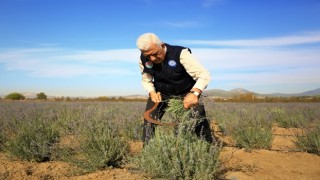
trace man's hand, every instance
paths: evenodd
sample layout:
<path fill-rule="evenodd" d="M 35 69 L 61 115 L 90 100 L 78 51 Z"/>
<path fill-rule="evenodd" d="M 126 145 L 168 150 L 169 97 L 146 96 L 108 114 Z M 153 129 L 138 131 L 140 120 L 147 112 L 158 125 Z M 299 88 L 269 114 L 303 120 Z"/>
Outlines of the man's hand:
<path fill-rule="evenodd" d="M 156 103 L 159 102 L 163 101 L 162 100 L 162 98 L 160 92 L 155 93 L 157 92 L 154 91 L 151 91 L 149 94 L 151 98 L 152 101 Z"/>
<path fill-rule="evenodd" d="M 199 103 L 199 99 L 198 96 L 197 96 L 192 93 L 188 93 L 184 98 L 183 105 L 184 103 L 184 108 L 187 109 L 188 109 L 198 104 Z"/>

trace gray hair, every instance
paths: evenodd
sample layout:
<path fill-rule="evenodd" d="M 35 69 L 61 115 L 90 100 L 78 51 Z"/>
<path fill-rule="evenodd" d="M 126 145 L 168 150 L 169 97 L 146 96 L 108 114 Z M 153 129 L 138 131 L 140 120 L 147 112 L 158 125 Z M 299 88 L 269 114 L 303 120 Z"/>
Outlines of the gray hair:
<path fill-rule="evenodd" d="M 147 33 L 140 35 L 137 40 L 136 44 L 138 48 L 142 51 L 146 51 L 150 49 L 151 44 L 158 44 L 156 45 L 161 46 L 162 42 L 161 41 L 157 35 L 153 33 Z"/>

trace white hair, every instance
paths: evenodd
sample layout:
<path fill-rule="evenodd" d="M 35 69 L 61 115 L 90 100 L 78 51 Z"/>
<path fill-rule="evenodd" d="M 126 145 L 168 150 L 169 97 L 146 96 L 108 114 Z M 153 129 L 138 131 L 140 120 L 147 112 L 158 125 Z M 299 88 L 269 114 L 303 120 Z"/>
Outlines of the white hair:
<path fill-rule="evenodd" d="M 146 51 L 149 50 L 150 46 L 153 44 L 157 44 L 159 47 L 162 43 L 160 39 L 156 34 L 152 33 L 146 33 L 141 35 L 140 35 L 137 40 L 136 44 L 138 48 L 142 51 Z"/>

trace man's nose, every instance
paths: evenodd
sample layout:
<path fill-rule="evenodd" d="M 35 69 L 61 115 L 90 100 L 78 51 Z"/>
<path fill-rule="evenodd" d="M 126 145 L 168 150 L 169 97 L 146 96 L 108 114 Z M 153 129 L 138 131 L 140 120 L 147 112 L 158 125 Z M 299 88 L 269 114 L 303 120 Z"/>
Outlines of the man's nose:
<path fill-rule="evenodd" d="M 155 56 L 151 56 L 149 57 L 151 61 L 157 60 L 156 59 L 156 57 Z"/>

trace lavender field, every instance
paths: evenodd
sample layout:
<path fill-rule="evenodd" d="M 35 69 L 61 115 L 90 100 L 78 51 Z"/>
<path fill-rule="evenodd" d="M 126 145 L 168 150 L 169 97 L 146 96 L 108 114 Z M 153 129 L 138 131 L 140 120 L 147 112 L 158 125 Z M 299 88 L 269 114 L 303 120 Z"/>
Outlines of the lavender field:
<path fill-rule="evenodd" d="M 110 166 L 117 167 L 127 163 L 140 162 L 132 160 L 133 155 L 130 153 L 129 142 L 136 141 L 141 141 L 142 131 L 142 116 L 145 109 L 145 102 L 59 102 L 37 101 L 1 101 L 0 106 L 0 151 L 18 159 L 36 162 L 61 161 L 69 163 L 81 168 L 81 173 L 93 172 Z M 320 103 L 242 103 L 204 102 L 209 120 L 219 126 L 215 130 L 224 136 L 230 136 L 235 140 L 228 146 L 243 148 L 249 151 L 256 149 L 270 149 L 273 137 L 272 127 L 276 126 L 286 128 L 300 128 L 304 133 L 294 138 L 299 151 L 320 154 L 319 132 L 320 110 Z M 212 177 L 216 177 L 218 173 L 218 164 L 211 166 Z M 216 149 L 205 151 L 219 153 L 222 147 L 217 143 L 212 147 Z M 185 167 L 200 169 L 188 161 Z M 164 116 L 163 121 L 169 120 L 172 116 L 168 113 Z M 209 169 L 202 169 L 198 175 L 202 175 Z M 206 147 L 207 145 L 199 143 L 195 147 Z M 155 176 L 163 178 L 161 170 Z M 185 173 L 180 176 L 190 176 L 194 174 Z M 147 152 L 144 156 L 150 156 Z M 141 167 L 143 171 L 149 172 Z M 158 137 L 163 138 L 163 134 Z M 213 163 L 217 163 L 216 159 Z"/>

